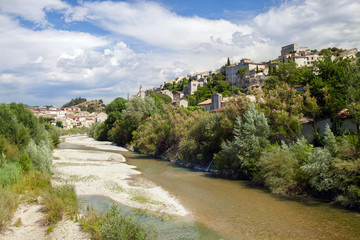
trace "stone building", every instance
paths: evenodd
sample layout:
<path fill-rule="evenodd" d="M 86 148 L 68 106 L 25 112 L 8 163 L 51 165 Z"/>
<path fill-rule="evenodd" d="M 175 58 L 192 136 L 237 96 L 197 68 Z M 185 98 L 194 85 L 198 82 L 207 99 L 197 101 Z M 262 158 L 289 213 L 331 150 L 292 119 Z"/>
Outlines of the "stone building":
<path fill-rule="evenodd" d="M 257 73 L 258 72 L 263 72 L 268 75 L 269 68 L 268 63 L 263 62 L 261 63 L 256 63 L 251 61 L 251 59 L 244 58 L 242 59 L 241 59 L 239 63 L 236 63 L 229 66 L 225 68 L 226 81 L 228 81 L 231 85 L 235 85 L 236 81 L 240 78 L 237 73 L 239 69 L 247 69 L 249 73 L 249 75 L 253 75 Z"/>

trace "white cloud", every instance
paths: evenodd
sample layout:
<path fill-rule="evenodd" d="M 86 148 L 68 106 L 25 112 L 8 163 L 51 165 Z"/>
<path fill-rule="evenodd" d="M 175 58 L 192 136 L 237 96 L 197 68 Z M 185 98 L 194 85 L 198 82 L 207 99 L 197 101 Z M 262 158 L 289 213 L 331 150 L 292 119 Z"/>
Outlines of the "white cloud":
<path fill-rule="evenodd" d="M 0 11 L 8 14 L 20 16 L 29 21 L 31 21 L 43 27 L 49 24 L 46 18 L 46 11 L 57 10 L 64 10 L 70 7 L 69 5 L 59 0 L 8 0 L 2 0 L 0 6 Z"/>
<path fill-rule="evenodd" d="M 279 54 L 281 46 L 295 42 L 313 49 L 334 46 L 349 48 L 360 46 L 360 2 L 347 0 L 337 1 L 332 0 L 324 1 L 319 0 L 297 1 L 288 2 L 261 14 L 243 24 L 234 23 L 226 20 L 211 20 L 195 16 L 184 17 L 157 3 L 143 1 L 127 2 L 102 2 L 79 1 L 79 6 L 73 7 L 59 0 L 37 1 L 26 1 L 14 0 L 0 3 L 0 81 L 0 101 L 11 101 L 21 95 L 25 103 L 46 104 L 61 104 L 80 94 L 84 97 L 96 97 L 110 100 L 117 96 L 126 97 L 127 93 L 133 94 L 141 83 L 145 88 L 161 84 L 165 80 L 192 72 L 217 69 L 226 62 L 226 58 L 236 61 L 243 57 L 251 58 L 256 61 L 265 61 L 275 58 Z M 108 35 L 101 37 L 89 33 L 55 30 L 48 22 L 46 13 L 53 10 L 64 12 L 65 24 L 73 24 L 77 21 L 86 21 L 108 31 Z M 37 31 L 26 28 L 14 16 L 20 16 L 41 26 L 47 26 L 47 29 Z M 132 40 L 136 41 L 136 46 L 140 45 L 141 53 L 132 44 Z"/>
<path fill-rule="evenodd" d="M 311 48 L 320 48 L 332 46 L 339 46 L 345 48 L 355 47 L 360 45 L 360 1 L 344 0 L 340 1 L 336 0 L 307 0 L 305 1 L 294 1 L 290 3 L 284 4 L 277 8 L 271 8 L 268 12 L 261 14 L 254 18 L 255 27 L 257 27 L 261 33 L 279 44 L 285 44 L 295 42 L 305 45 Z"/>
<path fill-rule="evenodd" d="M 245 34 L 251 33 L 251 29 L 248 26 L 235 24 L 225 20 L 211 20 L 195 16 L 191 17 L 182 17 L 160 5 L 153 2 L 140 1 L 135 3 L 119 2 L 86 2 L 80 7 L 74 8 L 68 11 L 67 21 L 89 21 L 102 27 L 114 33 L 133 37 L 149 44 L 159 47 L 180 50 L 187 50 L 198 46 L 203 43 L 211 43 L 214 41 L 220 41 L 224 43 L 231 44 L 233 32 L 241 32 Z"/>
<path fill-rule="evenodd" d="M 3 74 L 1 75 L 0 76 L 0 83 L 2 83 L 9 84 L 14 82 L 15 81 L 15 77 L 14 74 Z"/>

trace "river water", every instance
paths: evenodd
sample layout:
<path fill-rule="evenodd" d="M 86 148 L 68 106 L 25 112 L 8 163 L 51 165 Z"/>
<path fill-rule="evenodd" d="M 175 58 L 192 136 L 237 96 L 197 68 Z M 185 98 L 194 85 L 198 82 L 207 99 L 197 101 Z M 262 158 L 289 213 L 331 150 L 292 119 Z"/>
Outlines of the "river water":
<path fill-rule="evenodd" d="M 209 231 L 206 235 L 202 234 L 202 239 L 206 239 L 214 232 L 214 239 L 344 239 L 360 239 L 360 214 L 335 207 L 327 203 L 312 199 L 300 200 L 284 198 L 271 194 L 262 188 L 255 187 L 247 181 L 234 181 L 217 178 L 210 176 L 206 173 L 193 171 L 175 166 L 168 162 L 131 152 L 119 152 L 127 158 L 127 163 L 136 166 L 138 170 L 142 172 L 143 177 L 157 184 L 179 199 L 183 206 L 192 213 L 190 217 L 200 226 Z M 80 147 L 63 145 L 63 148 L 74 147 Z"/>

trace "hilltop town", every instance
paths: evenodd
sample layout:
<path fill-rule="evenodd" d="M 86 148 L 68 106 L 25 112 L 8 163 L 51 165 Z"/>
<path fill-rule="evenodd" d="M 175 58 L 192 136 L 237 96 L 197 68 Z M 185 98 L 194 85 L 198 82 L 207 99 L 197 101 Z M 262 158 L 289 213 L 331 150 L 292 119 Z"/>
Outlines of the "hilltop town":
<path fill-rule="evenodd" d="M 229 83 L 232 88 L 235 87 L 246 93 L 250 89 L 261 89 L 264 85 L 270 73 L 275 71 L 279 63 L 292 61 L 296 63 L 298 68 L 305 66 L 310 69 L 314 67 L 314 62 L 322 59 L 324 54 L 331 54 L 332 61 L 336 58 L 357 58 L 359 54 L 357 48 L 346 50 L 335 48 L 330 48 L 319 51 L 315 50 L 311 50 L 307 47 L 301 46 L 295 43 L 281 47 L 280 55 L 275 60 L 264 62 L 254 62 L 250 59 L 244 58 L 238 62 L 231 64 L 229 60 L 227 64 L 218 70 L 212 70 L 189 74 L 185 76 L 180 76 L 172 80 L 166 81 L 160 85 L 148 90 L 143 90 L 141 86 L 138 93 L 134 95 L 142 98 L 151 92 L 156 92 L 164 94 L 168 96 L 172 99 L 172 105 L 177 106 L 182 106 L 187 107 L 193 104 L 189 104 L 189 96 L 193 95 L 200 87 L 206 86 L 209 82 L 213 80 L 214 75 L 221 73 L 225 76 L 225 81 Z M 215 110 L 224 106 L 228 100 L 227 98 L 218 93 L 210 98 L 195 104 L 198 106 L 205 107 L 206 111 Z M 175 86 L 181 85 L 182 91 L 173 90 Z M 212 104 L 215 100 L 218 102 Z"/>

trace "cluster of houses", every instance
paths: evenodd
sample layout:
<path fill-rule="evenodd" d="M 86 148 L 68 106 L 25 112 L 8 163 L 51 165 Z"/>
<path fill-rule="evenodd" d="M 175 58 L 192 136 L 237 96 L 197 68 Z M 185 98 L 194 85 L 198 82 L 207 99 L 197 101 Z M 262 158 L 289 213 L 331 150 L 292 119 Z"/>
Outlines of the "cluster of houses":
<path fill-rule="evenodd" d="M 270 71 L 276 69 L 278 62 L 289 62 L 290 60 L 294 62 L 300 67 L 304 66 L 311 68 L 314 66 L 314 62 L 323 58 L 317 51 L 312 51 L 305 47 L 301 46 L 296 43 L 281 47 L 281 54 L 276 61 L 264 62 L 254 62 L 250 59 L 246 58 L 241 59 L 240 61 L 225 67 L 225 72 L 226 80 L 233 86 L 241 88 L 246 92 L 251 89 L 261 89 L 264 85 Z M 175 106 L 182 106 L 187 107 L 188 103 L 186 97 L 193 94 L 198 88 L 207 85 L 209 77 L 211 79 L 212 75 L 218 73 L 219 70 L 215 71 L 208 71 L 180 76 L 173 80 L 167 81 L 158 87 L 154 87 L 151 91 L 162 93 L 168 95 L 174 101 L 171 103 Z M 198 106 L 203 106 L 208 111 L 215 110 L 224 106 L 228 100 L 220 95 L 222 94 L 215 94 L 211 97 L 212 98 L 198 104 Z M 166 84 L 176 84 L 181 82 L 184 78 L 191 79 L 186 87 L 185 86 L 182 92 L 173 93 L 165 88 Z M 343 51 L 339 56 L 344 58 L 349 57 L 355 58 L 358 51 L 355 47 L 354 49 Z M 145 97 L 147 93 L 140 86 L 140 91 L 134 96 Z M 243 72 L 245 74 L 239 74 L 239 72 Z M 337 57 L 333 56 L 331 57 L 334 59 Z M 242 71 L 238 71 L 241 69 L 245 69 Z"/>
<path fill-rule="evenodd" d="M 63 129 L 70 129 L 76 127 L 91 127 L 92 124 L 96 122 L 104 122 L 107 118 L 107 114 L 103 112 L 97 113 L 96 112 L 90 113 L 86 111 L 81 111 L 80 107 L 66 107 L 66 108 L 54 106 L 44 106 L 42 107 L 29 107 L 29 110 L 33 112 L 35 116 L 53 119 L 51 122 L 54 126 L 58 121 L 62 122 Z"/>

